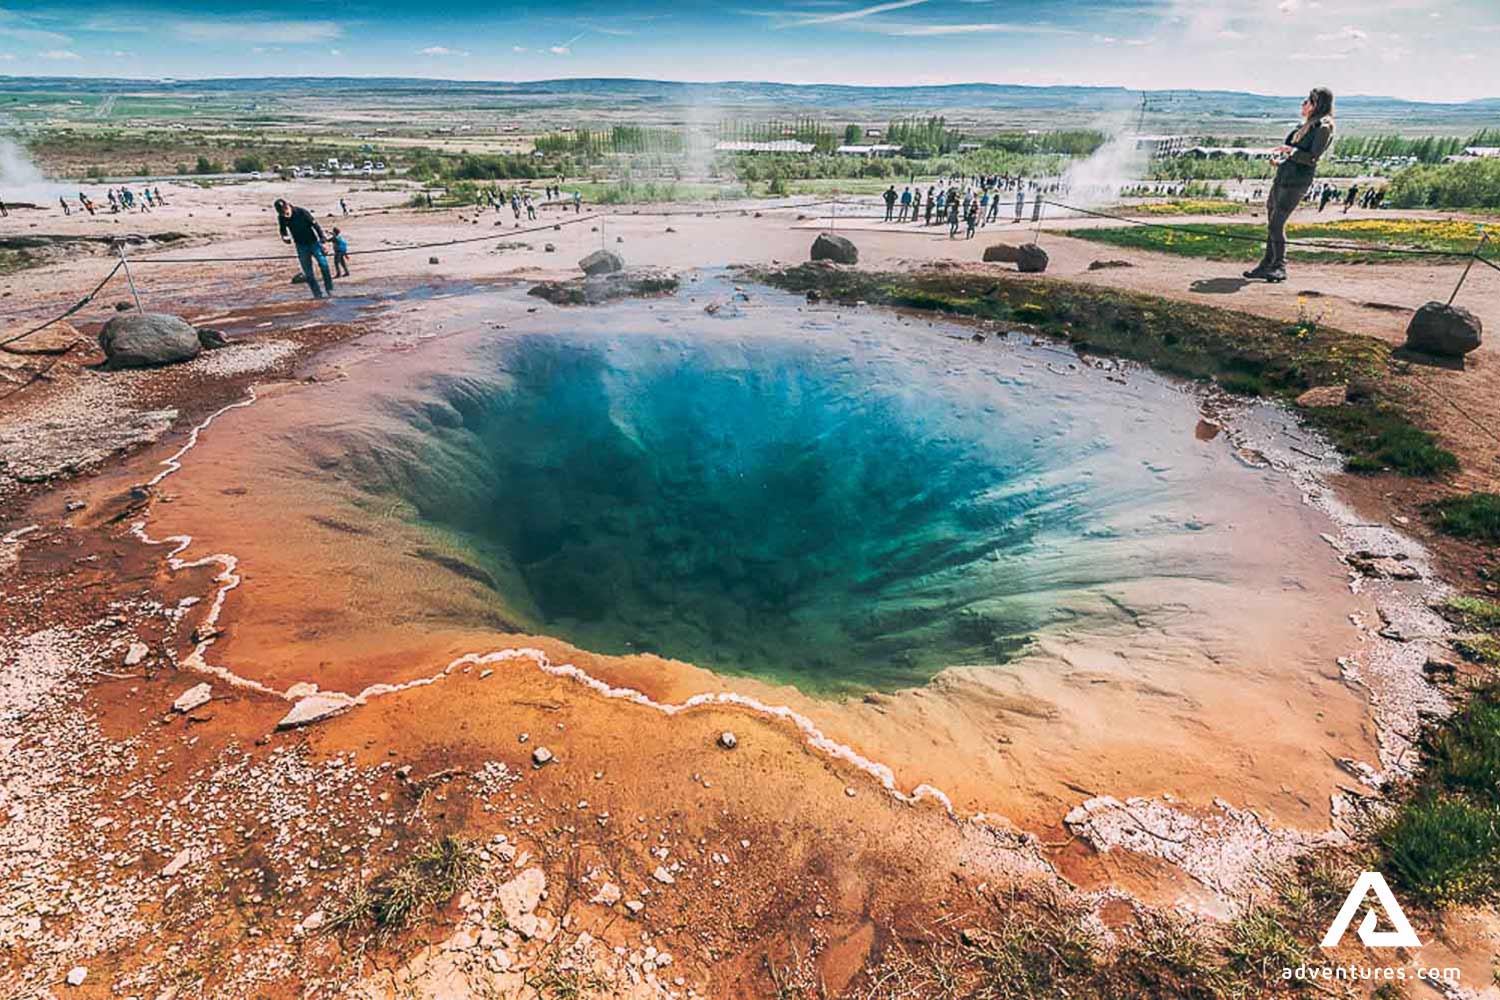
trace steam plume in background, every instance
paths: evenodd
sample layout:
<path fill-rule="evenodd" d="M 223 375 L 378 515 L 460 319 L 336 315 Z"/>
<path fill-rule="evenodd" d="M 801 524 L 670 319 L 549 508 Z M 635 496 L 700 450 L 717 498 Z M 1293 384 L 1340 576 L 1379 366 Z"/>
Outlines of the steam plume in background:
<path fill-rule="evenodd" d="M 0 137 L 0 197 L 9 202 L 31 202 L 44 205 L 56 198 L 61 189 L 58 185 L 48 181 L 20 145 L 11 139 Z"/>

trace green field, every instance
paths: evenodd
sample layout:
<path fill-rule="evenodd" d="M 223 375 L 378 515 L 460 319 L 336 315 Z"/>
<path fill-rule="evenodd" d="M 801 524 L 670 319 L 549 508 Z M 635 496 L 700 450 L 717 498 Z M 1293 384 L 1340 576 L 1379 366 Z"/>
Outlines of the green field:
<path fill-rule="evenodd" d="M 1459 220 L 1358 219 L 1324 223 L 1290 224 L 1286 230 L 1290 240 L 1327 242 L 1330 247 L 1291 247 L 1288 258 L 1301 261 L 1355 263 L 1428 260 L 1432 258 L 1401 253 L 1405 250 L 1432 251 L 1461 257 L 1472 253 L 1481 235 L 1477 223 Z M 1264 225 L 1242 223 L 1213 225 L 1133 226 L 1064 230 L 1060 234 L 1109 245 L 1205 259 L 1229 261 L 1257 261 L 1263 252 Z M 1500 257 L 1500 247 L 1488 256 Z"/>

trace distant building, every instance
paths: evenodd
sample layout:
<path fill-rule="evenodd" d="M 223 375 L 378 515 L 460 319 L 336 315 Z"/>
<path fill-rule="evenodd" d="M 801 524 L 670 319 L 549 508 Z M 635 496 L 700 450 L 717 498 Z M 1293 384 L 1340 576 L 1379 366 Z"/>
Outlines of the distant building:
<path fill-rule="evenodd" d="M 886 144 L 862 144 L 858 145 L 843 145 L 838 147 L 836 151 L 839 155 L 851 155 L 872 158 L 897 156 L 901 151 L 902 147 L 898 145 Z"/>
<path fill-rule="evenodd" d="M 1134 146 L 1136 150 L 1141 151 L 1152 157 L 1170 157 L 1180 155 L 1189 145 L 1191 141 L 1188 136 L 1150 135 L 1135 135 L 1134 140 Z"/>
<path fill-rule="evenodd" d="M 1475 158 L 1495 158 L 1500 157 L 1500 147 L 1488 146 L 1471 146 L 1464 149 L 1464 155 Z"/>
<path fill-rule="evenodd" d="M 1257 160 L 1271 159 L 1275 152 L 1275 147 L 1239 147 L 1201 146 L 1188 147 L 1170 155 L 1206 159 L 1235 158 Z"/>
<path fill-rule="evenodd" d="M 770 153 L 811 154 L 815 148 L 814 144 L 793 140 L 784 139 L 771 141 L 722 141 L 716 144 L 715 151 L 721 153 Z"/>

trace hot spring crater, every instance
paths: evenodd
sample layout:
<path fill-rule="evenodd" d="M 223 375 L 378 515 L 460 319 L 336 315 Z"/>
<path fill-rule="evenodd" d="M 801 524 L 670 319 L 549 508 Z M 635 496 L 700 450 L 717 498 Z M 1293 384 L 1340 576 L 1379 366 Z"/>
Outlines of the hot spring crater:
<path fill-rule="evenodd" d="M 1230 511 L 1255 500 L 1266 474 L 1236 461 L 1228 445 L 1196 439 L 1197 401 L 1193 394 L 1145 372 L 1099 371 L 1074 356 L 1016 334 L 982 343 L 888 315 L 856 321 L 783 308 L 723 319 L 681 310 L 671 316 L 634 306 L 549 314 L 550 328 L 487 336 L 471 345 L 459 370 L 433 372 L 380 403 L 392 430 L 350 449 L 349 469 L 368 494 L 401 500 L 417 525 L 458 555 L 467 574 L 483 581 L 510 621 L 601 654 L 654 653 L 726 673 L 751 674 L 819 694 L 918 687 L 947 666 L 1006 664 L 1047 628 L 1122 618 L 1120 595 L 1144 581 L 1184 587 L 1225 582 Z"/>

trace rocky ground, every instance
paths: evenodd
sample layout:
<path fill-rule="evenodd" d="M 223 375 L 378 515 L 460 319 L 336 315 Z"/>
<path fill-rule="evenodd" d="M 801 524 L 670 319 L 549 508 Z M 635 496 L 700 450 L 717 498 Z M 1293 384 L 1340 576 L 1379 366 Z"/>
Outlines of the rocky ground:
<path fill-rule="evenodd" d="M 512 241 L 513 219 L 400 210 L 392 193 L 345 224 L 356 250 L 493 233 L 497 240 L 360 258 L 334 302 L 315 306 L 291 280 L 287 262 L 133 267 L 148 305 L 224 331 L 230 345 L 166 369 L 106 373 L 92 336 L 130 295 L 118 284 L 27 353 L 0 353 L 0 998 L 16 997 L 921 996 L 1045 994 L 1071 981 L 1071 995 L 1209 995 L 1122 970 L 1118 949 L 1160 948 L 1175 925 L 1125 891 L 1237 920 L 1275 895 L 1296 846 L 1233 806 L 1192 816 L 1162 803 L 1089 796 L 1054 843 L 995 818 L 954 818 L 932 801 L 910 805 L 887 794 L 865 772 L 809 747 L 795 729 L 726 705 L 674 719 L 595 697 L 566 676 L 480 664 L 310 727 L 282 727 L 287 700 L 188 669 L 190 654 L 234 617 L 216 618 L 217 562 L 173 568 L 132 529 L 173 498 L 171 479 L 139 489 L 205 419 L 260 385 L 331 376 L 316 358 L 379 327 L 403 350 L 442 330 L 443 310 L 407 307 L 464 282 L 568 280 L 583 253 L 609 245 L 630 263 L 675 270 L 711 261 L 800 261 L 820 223 L 788 212 L 610 216 Z M 1308 266 L 1287 285 L 1214 290 L 1218 265 L 1109 251 L 1131 266 L 1091 269 L 1099 248 L 1053 236 L 1049 273 L 1292 320 L 1312 309 L 1327 323 L 1398 341 L 1410 310 L 1450 288 L 1451 268 Z M 187 233 L 156 257 L 277 253 L 266 184 L 168 191 L 169 208 L 128 227 Z M 1465 464 L 1456 487 L 1495 488 L 1500 455 L 1488 409 L 1495 392 L 1491 341 L 1462 369 L 1419 373 L 1423 420 Z M 0 278 L 8 334 L 67 307 L 103 275 L 92 253 Z M 1406 960 L 1461 965 L 1465 983 L 1485 986 L 1500 937 L 1491 913 L 1421 914 L 1427 950 Z M 981 246 L 846 219 L 838 229 L 860 246 L 862 267 L 953 259 L 978 271 Z M 1342 484 L 1339 498 L 1372 523 L 1417 528 L 1413 510 L 1442 487 L 1381 477 Z M 1433 537 L 1433 575 L 1460 577 L 1482 567 L 1472 551 Z M 124 229 L 119 218 L 41 218 L 36 230 L 83 236 Z M 1466 296 L 1495 329 L 1500 273 L 1475 273 Z M 1188 980 L 1219 981 L 1176 950 L 1170 965 Z M 301 184 L 291 197 L 314 205 L 337 197 L 326 185 Z M 1087 973 L 1054 966 L 1067 944 L 1090 956 Z M 1373 791 L 1371 775 L 1351 774 L 1351 809 Z M 1326 905 L 1302 916 L 1326 925 Z"/>

